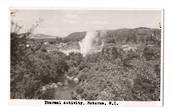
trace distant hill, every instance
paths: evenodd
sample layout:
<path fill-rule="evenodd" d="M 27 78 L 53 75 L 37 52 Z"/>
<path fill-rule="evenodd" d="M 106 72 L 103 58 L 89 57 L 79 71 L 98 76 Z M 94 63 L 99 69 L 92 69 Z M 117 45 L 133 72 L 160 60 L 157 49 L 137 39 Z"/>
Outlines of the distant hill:
<path fill-rule="evenodd" d="M 33 38 L 39 39 L 50 38 L 55 38 L 57 36 L 43 34 L 33 34 L 32 37 Z"/>
<path fill-rule="evenodd" d="M 105 32 L 105 35 L 98 35 L 103 37 L 100 37 L 100 39 L 104 39 L 106 43 L 117 43 L 121 44 L 130 43 L 144 43 L 150 41 L 160 40 L 161 38 L 161 31 L 160 29 L 156 29 L 143 27 L 138 27 L 140 28 L 126 28 L 114 30 L 98 30 L 96 31 L 100 33 L 99 34 L 103 32 Z M 64 38 L 63 37 L 64 42 L 71 42 L 71 41 L 73 42 L 82 40 L 85 37 L 86 33 L 87 32 L 76 32 L 69 34 L 69 35 Z"/>
<path fill-rule="evenodd" d="M 161 31 L 160 29 L 156 29 L 143 27 L 138 27 L 140 28 L 126 28 L 114 30 L 98 30 L 100 39 L 104 39 L 105 41 L 105 43 L 115 43 L 119 44 L 134 43 L 140 43 L 153 42 L 157 40 L 161 41 Z M 84 38 L 85 38 L 86 33 L 85 31 L 83 32 L 74 32 L 69 34 L 68 36 L 64 37 L 59 37 L 50 35 L 42 34 L 37 34 L 33 35 L 35 40 L 36 39 L 40 40 L 42 39 L 49 42 L 60 43 L 60 42 L 65 43 L 79 42 L 80 41 Z M 101 32 L 105 32 L 105 35 L 100 35 Z"/>
<path fill-rule="evenodd" d="M 115 43 L 120 43 L 122 44 L 125 43 L 123 44 L 128 43 L 143 43 L 151 41 L 160 40 L 161 36 L 161 30 L 159 29 L 155 29 L 143 27 L 138 27 L 140 28 L 128 29 L 124 29 L 112 30 L 108 30 L 105 36 L 107 42 L 113 41 L 114 38 Z"/>
<path fill-rule="evenodd" d="M 75 41 L 73 42 L 78 41 L 79 41 L 83 39 L 85 37 L 86 33 L 87 32 L 74 32 L 72 33 L 62 39 L 67 42 L 71 41 Z"/>
<path fill-rule="evenodd" d="M 52 35 L 40 34 L 34 34 L 33 36 L 32 34 L 32 39 L 36 40 L 37 41 L 41 41 L 42 40 L 48 42 L 55 43 L 57 39 L 60 40 L 62 40 L 62 38 L 57 36 Z"/>
<path fill-rule="evenodd" d="M 52 41 L 56 41 L 57 40 L 61 42 L 67 43 L 68 42 L 76 42 L 81 40 L 85 37 L 86 33 L 87 32 L 72 32 L 74 33 L 70 33 L 68 36 L 64 37 L 61 37 L 49 35 L 43 34 L 34 34 L 32 37 L 33 39 L 38 40 Z"/>

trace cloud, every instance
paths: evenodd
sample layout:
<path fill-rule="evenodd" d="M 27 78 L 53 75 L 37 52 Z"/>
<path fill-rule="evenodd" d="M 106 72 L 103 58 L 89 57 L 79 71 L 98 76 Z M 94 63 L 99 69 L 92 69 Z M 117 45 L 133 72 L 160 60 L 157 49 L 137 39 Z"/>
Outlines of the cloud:
<path fill-rule="evenodd" d="M 77 19 L 78 17 L 78 15 L 74 14 L 66 14 L 65 13 L 64 18 L 69 19 Z"/>
<path fill-rule="evenodd" d="M 63 22 L 71 24 L 75 24 L 78 23 L 79 19 L 78 15 L 74 14 L 65 14 L 63 20 Z"/>
<path fill-rule="evenodd" d="M 77 21 L 72 19 L 63 19 L 63 22 L 71 24 L 73 24 L 77 23 Z"/>
<path fill-rule="evenodd" d="M 108 23 L 108 21 L 104 21 L 100 20 L 102 21 L 98 20 L 94 20 L 96 21 L 90 21 L 89 24 L 100 26 L 98 25 L 107 25 Z"/>

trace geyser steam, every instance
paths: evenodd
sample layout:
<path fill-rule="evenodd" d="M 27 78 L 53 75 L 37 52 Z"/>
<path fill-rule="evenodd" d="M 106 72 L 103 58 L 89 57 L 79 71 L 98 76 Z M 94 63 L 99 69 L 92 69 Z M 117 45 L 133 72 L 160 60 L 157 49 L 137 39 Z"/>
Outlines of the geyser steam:
<path fill-rule="evenodd" d="M 82 53 L 84 57 L 85 56 L 88 54 L 94 53 L 95 52 L 99 50 L 100 50 L 101 47 L 103 47 L 103 42 L 101 38 L 99 36 L 100 33 L 96 31 L 88 31 L 86 34 L 85 38 L 81 41 L 79 42 L 80 48 L 80 53 Z"/>
<path fill-rule="evenodd" d="M 88 31 L 86 34 L 85 38 L 81 41 L 79 43 L 80 47 L 80 51 L 83 55 L 84 56 L 85 56 L 91 52 L 93 47 L 93 42 L 94 40 L 97 36 L 98 32 L 94 31 Z"/>

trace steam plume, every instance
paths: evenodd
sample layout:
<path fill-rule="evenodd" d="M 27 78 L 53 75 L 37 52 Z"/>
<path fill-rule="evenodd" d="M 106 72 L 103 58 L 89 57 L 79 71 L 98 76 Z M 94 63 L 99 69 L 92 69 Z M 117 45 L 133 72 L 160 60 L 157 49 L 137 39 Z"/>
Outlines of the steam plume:
<path fill-rule="evenodd" d="M 98 33 L 95 31 L 88 31 L 86 34 L 85 38 L 81 41 L 79 43 L 80 47 L 80 51 L 83 55 L 84 56 L 85 56 L 91 52 L 93 46 L 93 42 L 96 37 Z"/>
<path fill-rule="evenodd" d="M 94 53 L 95 52 L 99 50 L 100 50 L 101 47 L 103 47 L 103 43 L 102 39 L 100 39 L 100 33 L 96 31 L 88 31 L 86 34 L 85 38 L 83 40 L 79 42 L 80 48 L 80 53 L 82 53 L 84 57 L 85 56 L 88 54 Z M 99 46 L 99 44 L 102 44 L 102 45 Z"/>

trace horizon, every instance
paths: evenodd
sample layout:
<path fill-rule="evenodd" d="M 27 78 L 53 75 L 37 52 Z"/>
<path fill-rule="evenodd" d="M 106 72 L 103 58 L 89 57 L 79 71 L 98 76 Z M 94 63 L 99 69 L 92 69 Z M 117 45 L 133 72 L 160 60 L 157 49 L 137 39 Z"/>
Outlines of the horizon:
<path fill-rule="evenodd" d="M 136 28 L 140 27 L 153 28 L 159 28 L 159 23 L 161 23 L 161 10 L 17 10 L 16 14 L 15 15 L 12 19 L 13 20 L 23 27 L 22 31 L 20 32 L 23 32 L 27 30 L 33 26 L 37 21 L 41 20 L 41 21 L 38 27 L 34 30 L 33 34 L 43 34 L 47 35 L 54 36 L 64 37 L 74 32 L 92 31 L 95 30 L 112 30 L 128 28 Z"/>
<path fill-rule="evenodd" d="M 51 38 L 57 38 L 55 37 L 64 38 L 73 33 L 82 32 L 89 32 L 87 31 L 74 31 L 76 32 L 72 32 L 67 35 L 63 37 L 61 37 L 57 35 L 53 35 L 42 33 L 33 33 L 33 36 L 38 35 L 45 35 Z M 97 31 L 103 31 L 114 30 L 112 31 L 117 30 L 130 29 L 144 28 L 150 28 L 148 27 L 138 27 L 134 28 L 124 28 L 112 29 L 98 30 L 94 30 Z M 152 28 L 155 29 L 160 29 L 158 28 Z M 150 29 L 152 29 L 151 27 Z"/>

